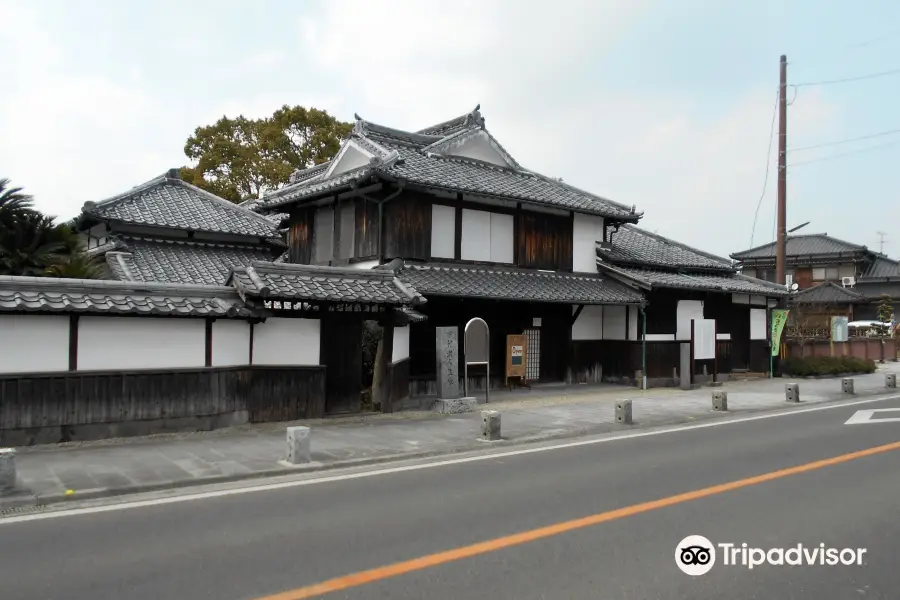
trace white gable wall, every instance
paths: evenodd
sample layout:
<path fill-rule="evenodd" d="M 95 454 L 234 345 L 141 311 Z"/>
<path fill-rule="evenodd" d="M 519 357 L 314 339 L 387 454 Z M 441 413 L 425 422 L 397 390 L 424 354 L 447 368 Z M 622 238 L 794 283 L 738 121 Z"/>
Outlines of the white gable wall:
<path fill-rule="evenodd" d="M 364 166 L 368 164 L 373 155 L 360 147 L 351 141 L 346 143 L 337 156 L 334 163 L 326 173 L 329 176 L 333 176 Z"/>
<path fill-rule="evenodd" d="M 603 237 L 604 222 L 602 217 L 575 213 L 573 225 L 573 271 L 577 272 L 592 273 L 597 273 L 596 258 L 596 242 L 601 241 Z"/>
<path fill-rule="evenodd" d="M 16 315 L 0 315 L 0 373 L 48 372 L 67 371 L 69 366 L 69 316 L 18 314 Z"/>
<path fill-rule="evenodd" d="M 456 211 L 454 207 L 442 205 L 432 204 L 432 211 L 431 240 L 431 256 L 434 258 L 455 258 L 455 239 Z"/>
<path fill-rule="evenodd" d="M 478 160 L 504 167 L 510 167 L 509 163 L 505 160 L 501 153 L 496 150 L 491 143 L 489 138 L 485 133 L 481 132 L 466 139 L 457 146 L 447 150 L 444 154 Z"/>

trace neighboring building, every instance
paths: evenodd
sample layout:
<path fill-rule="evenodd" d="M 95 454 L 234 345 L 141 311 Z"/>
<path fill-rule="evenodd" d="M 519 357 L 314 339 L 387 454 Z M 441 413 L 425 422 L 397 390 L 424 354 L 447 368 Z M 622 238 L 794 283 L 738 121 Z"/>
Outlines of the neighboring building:
<path fill-rule="evenodd" d="M 768 370 L 768 309 L 787 292 L 780 286 L 739 274 L 729 260 L 696 249 L 630 225 L 608 233 L 609 242 L 597 244 L 597 266 L 600 272 L 641 290 L 646 296 L 646 333 L 648 361 L 648 377 L 665 379 L 672 377 L 673 368 L 679 367 L 679 341 L 691 340 L 691 319 L 716 319 L 718 365 L 711 361 L 697 365 L 711 374 L 714 366 L 722 373 L 747 371 L 764 372 Z"/>
<path fill-rule="evenodd" d="M 124 281 L 224 285 L 231 268 L 244 266 L 253 261 L 269 261 L 283 253 L 285 247 L 278 229 L 278 218 L 269 218 L 223 199 L 181 180 L 177 169 L 171 169 L 164 174 L 114 197 L 98 202 L 87 202 L 76 222 L 76 228 L 84 233 L 86 245 L 90 254 L 104 257 L 109 279 Z"/>
<path fill-rule="evenodd" d="M 789 236 L 786 243 L 786 277 L 788 285 L 796 283 L 800 291 L 818 286 L 819 291 L 805 297 L 806 304 L 814 300 L 818 303 L 835 306 L 835 301 L 842 300 L 838 305 L 846 307 L 835 310 L 841 314 L 849 311 L 856 320 L 873 320 L 877 318 L 878 306 L 883 295 L 891 296 L 896 311 L 900 306 L 900 263 L 880 253 L 873 252 L 866 247 L 835 238 L 824 233 Z M 745 275 L 772 281 L 776 280 L 776 242 L 731 254 Z M 842 295 L 825 283 L 832 283 L 848 289 L 850 293 Z M 842 302 L 851 298 L 854 302 Z M 853 306 L 853 311 L 845 308 Z"/>
<path fill-rule="evenodd" d="M 580 381 L 633 377 L 641 368 L 642 307 L 647 289 L 674 289 L 665 299 L 672 306 L 648 309 L 649 331 L 684 339 L 677 319 L 716 315 L 742 324 L 721 326 L 738 339 L 739 364 L 749 369 L 751 302 L 765 312 L 768 298 L 783 294 L 777 287 L 739 276 L 727 262 L 628 227 L 643 216 L 633 209 L 523 168 L 486 129 L 478 107 L 474 112 L 416 132 L 402 131 L 358 119 L 352 133 L 333 161 L 294 174 L 291 184 L 268 197 L 256 210 L 289 213 L 288 260 L 293 263 L 371 268 L 386 264 L 429 300 L 421 309 L 428 319 L 409 328 L 411 394 L 431 394 L 435 387 L 435 326 L 464 325 L 471 317 L 483 317 L 490 327 L 492 386 L 503 383 L 506 335 L 523 333 L 528 337 L 527 378 L 543 382 Z M 681 258 L 661 264 L 637 261 L 634 265 L 658 270 L 631 277 L 618 269 L 598 269 L 597 245 L 616 247 L 614 231 L 684 250 Z M 652 370 L 672 372 L 671 351 Z M 484 387 L 484 376 L 471 378 L 474 390 Z M 716 300 L 702 304 L 711 289 Z M 658 271 L 671 285 L 655 280 Z M 337 335 L 324 337 L 346 345 Z M 730 308 L 713 308 L 719 300 Z M 666 292 L 655 295 L 662 304 Z"/>

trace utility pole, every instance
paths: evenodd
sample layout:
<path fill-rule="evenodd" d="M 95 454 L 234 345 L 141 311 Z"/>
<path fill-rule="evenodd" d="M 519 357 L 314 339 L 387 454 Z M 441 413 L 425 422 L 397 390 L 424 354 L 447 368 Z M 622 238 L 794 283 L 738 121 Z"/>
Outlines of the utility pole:
<path fill-rule="evenodd" d="M 785 266 L 786 258 L 786 137 L 787 105 L 786 101 L 787 79 L 787 62 L 786 55 L 781 55 L 780 60 L 779 122 L 778 182 L 777 191 L 777 239 L 776 262 L 776 272 L 777 284 L 786 285 L 786 271 Z"/>

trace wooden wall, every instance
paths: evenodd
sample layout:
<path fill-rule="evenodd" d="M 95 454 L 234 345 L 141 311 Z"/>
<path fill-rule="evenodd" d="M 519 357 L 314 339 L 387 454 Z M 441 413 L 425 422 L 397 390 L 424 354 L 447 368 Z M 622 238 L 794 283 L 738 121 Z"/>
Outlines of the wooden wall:
<path fill-rule="evenodd" d="M 522 267 L 551 270 L 572 271 L 573 233 L 572 216 L 561 216 L 524 211 L 519 212 L 517 218 L 518 224 L 516 236 L 517 252 L 517 264 Z"/>
<path fill-rule="evenodd" d="M 385 261 L 400 257 L 408 259 L 429 260 L 431 253 L 431 237 L 432 209 L 429 197 L 419 194 L 408 192 L 386 203 L 384 207 L 385 228 L 384 257 Z"/>
<path fill-rule="evenodd" d="M 323 417 L 325 410 L 325 367 L 248 367 L 102 372 L 73 372 L 26 375 L 0 376 L 0 445 L 16 446 L 140 435 L 176 431 L 207 430 L 249 422 L 271 422 Z"/>
<path fill-rule="evenodd" d="M 356 198 L 355 228 L 354 243 L 354 256 L 359 258 L 379 257 L 379 228 L 378 205 L 374 202 L 361 198 Z"/>
<path fill-rule="evenodd" d="M 288 262 L 296 264 L 310 264 L 312 257 L 314 222 L 314 209 L 307 207 L 293 208 L 290 214 L 290 225 L 287 236 L 288 248 Z"/>

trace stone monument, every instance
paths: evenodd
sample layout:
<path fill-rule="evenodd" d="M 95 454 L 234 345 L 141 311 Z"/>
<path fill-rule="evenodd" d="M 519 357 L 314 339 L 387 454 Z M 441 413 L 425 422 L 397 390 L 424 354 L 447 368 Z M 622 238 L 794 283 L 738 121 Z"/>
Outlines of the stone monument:
<path fill-rule="evenodd" d="M 453 326 L 436 328 L 436 349 L 437 399 L 432 409 L 437 412 L 448 414 L 453 414 L 474 411 L 477 404 L 475 397 L 461 397 L 460 391 L 459 376 L 458 328 Z"/>

